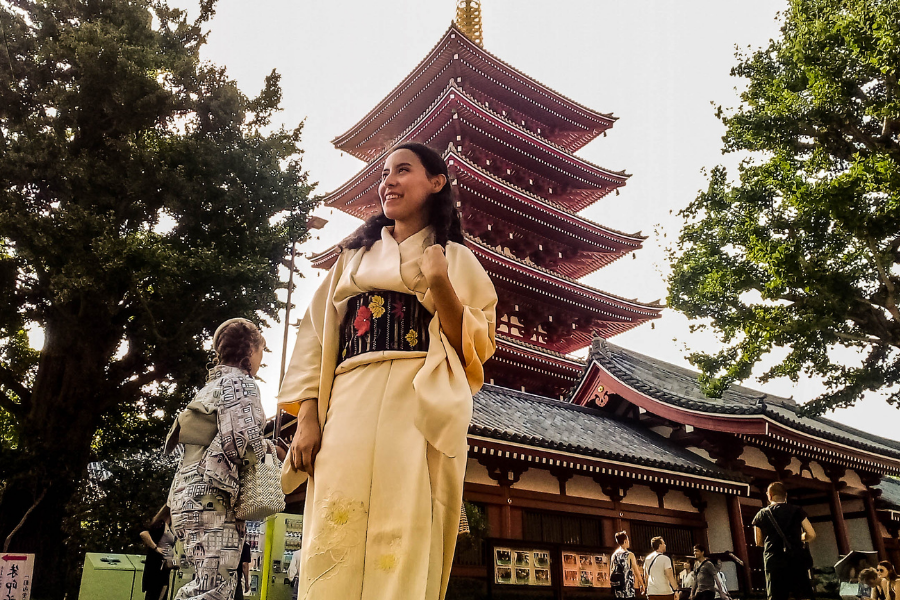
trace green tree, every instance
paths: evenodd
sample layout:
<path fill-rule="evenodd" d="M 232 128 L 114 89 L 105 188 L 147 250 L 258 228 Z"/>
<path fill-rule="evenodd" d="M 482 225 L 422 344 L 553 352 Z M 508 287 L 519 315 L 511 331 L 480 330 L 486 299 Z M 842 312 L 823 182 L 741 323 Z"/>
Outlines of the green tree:
<path fill-rule="evenodd" d="M 890 403 L 900 403 L 900 241 L 900 8 L 898 0 L 790 0 L 778 39 L 749 55 L 741 55 L 731 75 L 746 78 L 748 85 L 739 108 L 721 116 L 726 128 L 724 152 L 747 151 L 751 154 L 739 167 L 739 182 L 731 183 L 723 167 L 712 169 L 708 187 L 681 213 L 686 221 L 673 254 L 674 266 L 670 280 L 669 305 L 717 331 L 725 346 L 716 354 L 694 353 L 688 358 L 703 371 L 702 381 L 708 394 L 715 396 L 731 382 L 747 378 L 756 363 L 778 346 L 789 349 L 787 356 L 764 374 L 762 378 L 820 376 L 828 383 L 827 392 L 806 406 L 813 414 L 852 404 L 866 391 L 887 391 Z"/>
<path fill-rule="evenodd" d="M 202 381 L 210 355 L 201 348 L 219 321 L 239 315 L 259 322 L 277 318 L 277 269 L 293 236 L 304 233 L 312 187 L 301 167 L 300 127 L 287 131 L 270 123 L 282 100 L 278 73 L 271 73 L 257 98 L 247 98 L 222 69 L 199 61 L 215 1 L 202 0 L 196 21 L 160 0 L 0 0 L 0 407 L 0 544 L 10 551 L 37 552 L 34 598 L 62 598 L 67 563 L 62 522 L 91 461 L 127 455 L 127 448 L 158 449 L 170 418 Z M 30 349 L 27 332 L 34 327 L 44 332 L 41 351 Z M 156 496 L 157 492 L 136 488 L 133 494 Z"/>

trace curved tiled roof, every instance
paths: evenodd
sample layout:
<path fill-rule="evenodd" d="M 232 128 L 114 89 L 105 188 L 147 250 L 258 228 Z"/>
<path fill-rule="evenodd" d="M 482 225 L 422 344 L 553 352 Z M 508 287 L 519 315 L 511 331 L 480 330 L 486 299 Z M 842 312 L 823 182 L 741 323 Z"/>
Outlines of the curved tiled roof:
<path fill-rule="evenodd" d="M 474 413 L 469 429 L 470 434 L 591 457 L 618 461 L 645 467 L 662 469 L 734 482 L 742 482 L 741 477 L 671 443 L 661 436 L 612 417 L 607 413 L 536 395 L 486 384 L 474 397 Z"/>
<path fill-rule="evenodd" d="M 721 398 L 710 398 L 704 395 L 698 380 L 699 373 L 613 345 L 604 340 L 596 339 L 588 359 L 595 361 L 615 377 L 634 389 L 658 401 L 685 409 L 720 415 L 740 415 L 765 417 L 791 428 L 813 436 L 893 458 L 900 458 L 900 442 L 877 436 L 847 426 L 823 417 L 806 417 L 798 414 L 800 407 L 793 399 L 779 397 L 737 385 L 730 386 L 723 393 Z"/>

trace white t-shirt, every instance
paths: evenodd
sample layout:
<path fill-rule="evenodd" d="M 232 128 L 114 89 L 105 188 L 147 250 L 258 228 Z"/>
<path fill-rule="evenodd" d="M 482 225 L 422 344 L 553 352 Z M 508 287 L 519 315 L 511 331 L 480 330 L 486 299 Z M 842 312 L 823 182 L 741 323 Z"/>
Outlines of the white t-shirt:
<path fill-rule="evenodd" d="M 645 573 L 647 580 L 647 595 L 671 595 L 673 591 L 665 574 L 666 569 L 673 569 L 672 560 L 667 556 L 655 552 L 645 557 L 644 564 L 648 572 Z"/>

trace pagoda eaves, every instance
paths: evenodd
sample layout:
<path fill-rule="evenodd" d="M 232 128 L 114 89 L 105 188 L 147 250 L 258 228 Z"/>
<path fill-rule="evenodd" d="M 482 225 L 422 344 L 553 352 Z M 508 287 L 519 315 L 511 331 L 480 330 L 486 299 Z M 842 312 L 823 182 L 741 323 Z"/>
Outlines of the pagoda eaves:
<path fill-rule="evenodd" d="M 542 183 L 546 193 L 556 202 L 574 211 L 582 210 L 615 189 L 624 185 L 630 175 L 623 172 L 606 169 L 579 157 L 527 130 L 485 107 L 451 82 L 428 109 L 378 156 L 345 184 L 326 197 L 325 204 L 345 211 L 361 218 L 375 209 L 375 197 L 368 193 L 377 187 L 384 159 L 390 148 L 405 141 L 416 140 L 441 149 L 452 143 L 458 152 L 487 153 L 506 157 L 509 162 L 506 174 L 512 174 L 514 170 L 525 169 Z"/>
<path fill-rule="evenodd" d="M 577 150 L 612 126 L 617 118 L 580 105 L 503 62 L 467 38 L 454 23 L 420 64 L 374 108 L 347 132 L 333 140 L 335 146 L 365 161 L 371 161 L 382 153 L 402 132 L 403 124 L 412 121 L 426 109 L 430 98 L 451 78 L 464 88 L 471 87 L 488 92 L 493 100 L 522 115 L 546 138 L 571 151 Z"/>

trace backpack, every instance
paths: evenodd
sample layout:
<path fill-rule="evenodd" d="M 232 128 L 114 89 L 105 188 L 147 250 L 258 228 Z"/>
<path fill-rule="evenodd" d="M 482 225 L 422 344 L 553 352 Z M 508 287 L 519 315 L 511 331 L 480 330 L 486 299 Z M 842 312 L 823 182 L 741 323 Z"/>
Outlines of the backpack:
<path fill-rule="evenodd" d="M 620 554 L 624 557 L 622 561 L 618 561 L 611 558 L 610 579 L 610 586 L 613 591 L 620 591 L 625 589 L 625 579 L 624 566 L 630 554 L 626 551 Z"/>

